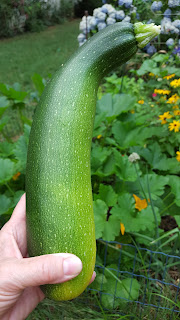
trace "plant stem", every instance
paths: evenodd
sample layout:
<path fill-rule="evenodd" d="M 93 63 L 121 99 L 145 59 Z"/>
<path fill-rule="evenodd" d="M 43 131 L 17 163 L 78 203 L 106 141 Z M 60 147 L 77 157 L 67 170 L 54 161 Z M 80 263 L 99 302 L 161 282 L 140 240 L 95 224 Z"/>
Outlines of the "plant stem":
<path fill-rule="evenodd" d="M 7 181 L 5 184 L 10 193 L 14 196 L 15 193 L 14 192 L 8 184 Z"/>
<path fill-rule="evenodd" d="M 160 215 L 172 206 L 175 202 L 175 200 L 164 209 L 160 212 Z"/>
<path fill-rule="evenodd" d="M 141 183 L 140 177 L 137 169 L 136 164 L 137 163 L 133 162 L 135 169 L 138 179 L 139 184 L 145 199 L 147 200 L 145 201 L 148 201 L 147 197 L 144 191 L 143 187 Z"/>

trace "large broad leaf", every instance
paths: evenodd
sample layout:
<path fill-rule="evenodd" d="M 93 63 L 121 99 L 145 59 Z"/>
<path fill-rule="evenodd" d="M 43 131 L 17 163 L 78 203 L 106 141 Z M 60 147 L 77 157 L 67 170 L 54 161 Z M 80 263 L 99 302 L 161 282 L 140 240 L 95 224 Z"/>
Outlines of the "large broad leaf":
<path fill-rule="evenodd" d="M 13 150 L 13 143 L 10 143 L 6 141 L 4 141 L 0 143 L 0 154 L 2 158 L 6 158 L 10 156 L 11 154 L 12 156 Z"/>
<path fill-rule="evenodd" d="M 118 195 L 115 192 L 112 187 L 113 186 L 108 185 L 100 184 L 99 190 L 99 194 L 97 195 L 96 199 L 100 199 L 104 201 L 107 205 L 108 206 L 114 206 L 112 205 L 116 204 Z"/>
<path fill-rule="evenodd" d="M 156 200 L 159 196 L 163 195 L 164 191 L 166 185 L 169 184 L 169 178 L 164 176 L 158 175 L 154 173 L 150 174 L 148 174 L 144 175 L 141 179 L 141 184 L 145 194 L 146 194 L 147 199 L 148 197 L 149 199 L 151 194 L 151 199 Z M 142 192 L 141 191 L 141 195 L 144 196 Z M 149 196 L 149 192 L 150 194 Z"/>
<path fill-rule="evenodd" d="M 9 159 L 1 159 L 0 157 L 0 184 L 3 184 L 10 180 L 16 172 L 16 166 L 14 162 Z"/>
<path fill-rule="evenodd" d="M 26 97 L 28 93 L 26 92 L 20 91 L 20 89 L 19 84 L 15 84 L 14 87 L 15 88 L 11 87 L 10 87 L 2 83 L 0 83 L 0 92 L 4 95 L 10 99 L 14 100 L 18 102 L 19 101 L 23 101 L 25 97 Z"/>
<path fill-rule="evenodd" d="M 116 280 L 116 279 L 112 277 L 107 279 L 109 280 L 104 284 L 103 288 L 103 292 L 108 293 L 106 294 L 102 294 L 102 296 L 101 300 L 104 307 L 108 309 L 112 309 L 125 306 L 129 301 L 128 300 L 132 301 L 137 300 L 139 295 L 140 285 L 138 281 L 134 278 L 128 278 L 121 280 Z"/>
<path fill-rule="evenodd" d="M 105 117 L 106 113 L 104 112 L 101 113 L 96 115 L 95 118 L 93 132 L 93 137 L 97 137 L 99 135 L 103 134 L 103 133 L 106 129 L 106 127 L 104 123 L 102 122 L 106 120 L 106 115 Z"/>
<path fill-rule="evenodd" d="M 95 223 L 95 229 L 96 239 L 101 238 L 103 233 L 106 220 L 107 216 L 108 207 L 105 202 L 99 199 L 93 202 L 94 217 Z"/>
<path fill-rule="evenodd" d="M 105 113 L 107 119 L 110 121 L 117 117 L 120 114 L 124 112 L 126 112 L 132 109 L 135 103 L 135 98 L 132 96 L 128 94 L 118 94 L 113 96 L 109 93 L 108 93 L 104 95 L 103 96 L 100 101 L 99 99 L 97 102 L 97 113 Z"/>
<path fill-rule="evenodd" d="M 102 236 L 103 239 L 107 241 L 114 241 L 117 236 L 119 236 L 120 232 L 120 223 L 121 219 L 118 217 L 114 215 L 111 215 L 108 220 L 108 221 L 105 222 L 104 229 Z"/>
<path fill-rule="evenodd" d="M 30 126 L 26 125 L 24 127 L 24 135 L 20 136 L 20 137 L 16 143 L 15 142 L 14 152 L 15 156 L 18 161 L 18 170 L 22 172 L 23 173 L 25 172 L 27 157 L 27 153 L 28 143 L 30 131 Z"/>
<path fill-rule="evenodd" d="M 156 68 L 157 64 L 156 62 L 151 59 L 152 60 L 145 60 L 142 64 L 138 71 L 137 72 L 138 75 L 140 76 L 152 71 L 152 69 L 154 74 L 154 69 Z"/>
<path fill-rule="evenodd" d="M 135 210 L 135 204 L 133 198 L 129 193 L 126 193 L 118 197 L 118 205 L 114 206 L 111 211 L 112 215 L 120 218 L 120 221 L 124 224 L 126 233 L 127 232 L 136 232 L 148 230 L 153 230 L 156 226 L 155 218 L 151 207 L 149 203 L 147 208 L 140 211 Z M 154 208 L 157 221 L 160 222 L 160 216 L 159 212 L 157 208 Z"/>
<path fill-rule="evenodd" d="M 3 96 L 1 97 L 0 98 L 0 118 L 2 115 L 8 107 L 10 104 L 7 98 Z"/>
<path fill-rule="evenodd" d="M 103 147 L 93 143 L 92 145 L 91 160 L 91 173 L 94 174 L 95 174 L 97 170 L 101 167 L 102 167 L 103 163 L 107 160 L 108 156 L 111 154 L 112 150 L 108 149 L 110 148 Z"/>
<path fill-rule="evenodd" d="M 116 173 L 119 178 L 120 179 L 126 181 L 135 181 L 137 178 L 137 174 L 134 167 L 133 163 L 130 162 L 127 155 L 122 156 L 122 154 L 115 149 L 114 150 L 115 161 L 116 167 Z"/>
<path fill-rule="evenodd" d="M 133 121 L 127 122 L 123 122 L 117 121 L 113 124 L 112 128 L 112 132 L 116 141 L 117 141 L 118 145 L 123 149 L 125 149 L 131 146 L 139 145 L 143 145 L 148 137 L 151 137 L 153 133 L 152 132 L 150 128 L 144 128 L 141 126 L 137 126 L 135 122 Z"/>
<path fill-rule="evenodd" d="M 174 194 L 175 198 L 175 202 L 177 206 L 180 206 L 180 177 L 176 176 L 170 176 L 169 174 L 168 178 L 169 176 L 169 181 L 168 183 L 171 188 L 171 192 Z"/>
<path fill-rule="evenodd" d="M 35 73 L 34 74 L 32 77 L 32 80 L 34 84 L 34 85 L 38 92 L 40 96 L 41 96 L 44 90 L 44 86 L 45 87 L 43 79 L 39 74 Z"/>
<path fill-rule="evenodd" d="M 0 194 L 0 205 L 1 203 L 0 208 L 0 215 L 5 214 L 9 209 L 9 208 L 13 207 L 11 206 L 11 202 L 12 202 L 10 198 L 9 198 L 5 195 Z"/>

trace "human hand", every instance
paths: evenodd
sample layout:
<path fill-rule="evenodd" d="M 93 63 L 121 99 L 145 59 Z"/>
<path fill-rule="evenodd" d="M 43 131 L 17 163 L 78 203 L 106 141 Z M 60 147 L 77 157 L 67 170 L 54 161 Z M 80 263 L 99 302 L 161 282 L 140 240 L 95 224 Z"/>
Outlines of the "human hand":
<path fill-rule="evenodd" d="M 0 231 L 0 319 L 3 320 L 15 320 L 13 319 L 24 320 L 28 316 L 41 300 L 45 297 L 39 286 L 45 284 L 59 283 L 67 281 L 77 276 L 82 271 L 82 263 L 79 258 L 72 254 L 66 253 L 62 253 L 47 255 L 43 255 L 38 257 L 28 258 L 26 235 L 26 220 L 25 193 L 18 203 L 10 219 Z M 92 282 L 96 276 L 94 271 L 91 281 Z"/>

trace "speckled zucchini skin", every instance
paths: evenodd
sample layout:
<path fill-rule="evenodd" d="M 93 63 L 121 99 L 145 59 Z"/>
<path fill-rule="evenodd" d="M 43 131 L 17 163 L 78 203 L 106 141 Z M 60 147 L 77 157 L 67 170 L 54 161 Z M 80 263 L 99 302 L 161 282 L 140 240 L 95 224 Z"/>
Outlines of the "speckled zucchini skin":
<path fill-rule="evenodd" d="M 65 66 L 61 66 L 45 89 L 35 113 L 30 138 L 28 150 L 26 179 L 27 215 L 27 231 L 28 249 L 30 256 L 42 255 L 52 253 L 66 252 L 75 254 L 82 260 L 83 270 L 79 276 L 63 284 L 42 286 L 42 289 L 47 297 L 56 300 L 67 300 L 75 298 L 83 292 L 89 283 L 95 266 L 96 251 L 95 232 L 92 197 L 90 163 L 91 142 L 95 112 L 97 90 L 102 77 L 115 68 L 130 59 L 137 50 L 137 46 L 134 34 L 133 25 L 129 23 L 117 23 L 112 26 L 106 28 L 95 35 L 81 47 Z"/>

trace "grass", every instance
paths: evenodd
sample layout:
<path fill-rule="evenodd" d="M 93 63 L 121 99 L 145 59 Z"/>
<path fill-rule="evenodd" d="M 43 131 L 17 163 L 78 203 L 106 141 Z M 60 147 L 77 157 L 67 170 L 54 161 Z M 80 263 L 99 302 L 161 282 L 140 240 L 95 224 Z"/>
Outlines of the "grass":
<path fill-rule="evenodd" d="M 77 35 L 79 34 L 79 20 L 73 20 L 60 25 L 50 27 L 44 31 L 37 33 L 28 33 L 8 39 L 0 39 L 0 81 L 10 85 L 18 81 L 22 86 L 26 90 L 32 87 L 32 83 L 31 78 L 34 73 L 37 73 L 46 78 L 49 74 L 53 74 L 61 64 L 66 62 L 68 59 L 78 47 Z"/>

